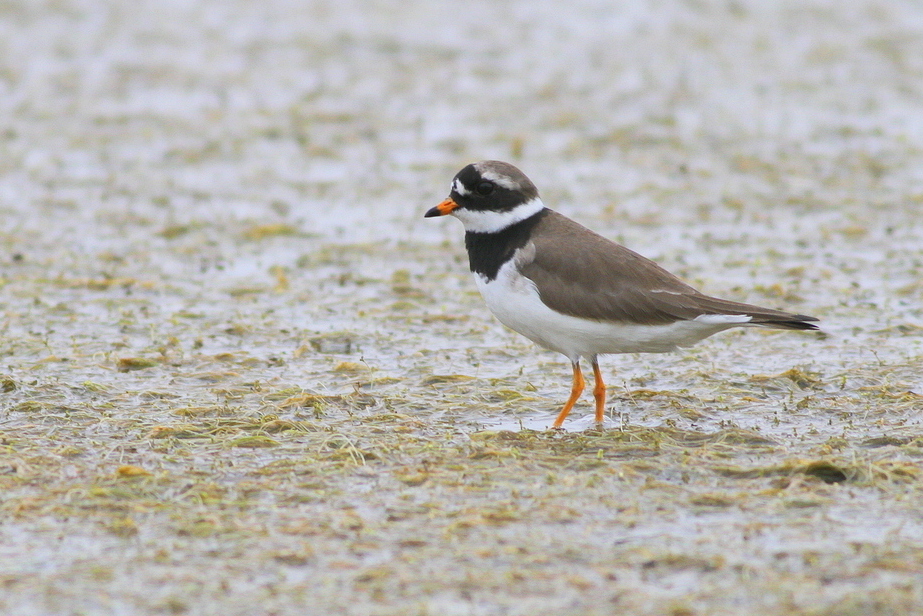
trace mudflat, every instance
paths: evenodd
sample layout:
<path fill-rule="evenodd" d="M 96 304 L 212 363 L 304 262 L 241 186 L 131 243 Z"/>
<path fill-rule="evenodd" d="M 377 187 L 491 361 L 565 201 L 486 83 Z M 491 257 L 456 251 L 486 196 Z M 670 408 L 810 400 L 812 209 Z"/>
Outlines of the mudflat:
<path fill-rule="evenodd" d="M 906 614 L 923 611 L 923 255 L 922 124 L 923 24 L 912 2 L 487 2 L 109 2 L 65 1 L 0 5 L 0 612 L 14 614 L 540 615 L 545 614 L 793 615 Z M 510 160 L 534 180 L 547 205 L 662 264 L 708 294 L 819 316 L 823 333 L 731 331 L 675 354 L 604 357 L 610 415 L 604 430 L 593 428 L 591 397 L 579 402 L 561 434 L 546 431 L 569 391 L 569 362 L 504 329 L 487 311 L 467 270 L 460 223 L 422 219 L 463 164 L 487 158 Z"/>

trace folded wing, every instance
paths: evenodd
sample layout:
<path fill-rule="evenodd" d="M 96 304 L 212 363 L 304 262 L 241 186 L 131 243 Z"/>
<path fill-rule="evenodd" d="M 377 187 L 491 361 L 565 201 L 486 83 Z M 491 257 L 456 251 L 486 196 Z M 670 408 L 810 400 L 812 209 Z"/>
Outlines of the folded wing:
<path fill-rule="evenodd" d="M 535 250 L 523 250 L 520 266 L 522 273 L 536 284 L 543 303 L 562 314 L 603 321 L 614 321 L 645 325 L 662 325 L 684 320 L 707 319 L 712 315 L 748 316 L 735 323 L 787 329 L 815 330 L 817 318 L 706 296 L 648 259 L 589 230 L 555 212 L 549 212 L 542 224 L 549 225 L 548 233 L 537 234 L 533 240 Z"/>

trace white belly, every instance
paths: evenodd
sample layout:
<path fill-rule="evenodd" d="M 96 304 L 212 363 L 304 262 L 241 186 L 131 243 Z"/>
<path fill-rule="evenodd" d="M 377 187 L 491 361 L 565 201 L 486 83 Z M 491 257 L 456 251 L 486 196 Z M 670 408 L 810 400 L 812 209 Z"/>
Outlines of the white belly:
<path fill-rule="evenodd" d="M 485 276 L 475 275 L 476 283 L 490 310 L 503 324 L 540 345 L 563 354 L 573 361 L 583 357 L 591 357 L 602 354 L 645 352 L 668 352 L 684 346 L 690 346 L 711 335 L 735 326 L 745 325 L 750 318 L 742 315 L 704 315 L 694 320 L 682 321 L 666 325 L 650 325 L 622 324 L 578 318 L 553 311 L 541 302 L 537 289 L 532 281 L 518 274 L 511 261 L 502 266 L 496 278 L 488 283 Z"/>

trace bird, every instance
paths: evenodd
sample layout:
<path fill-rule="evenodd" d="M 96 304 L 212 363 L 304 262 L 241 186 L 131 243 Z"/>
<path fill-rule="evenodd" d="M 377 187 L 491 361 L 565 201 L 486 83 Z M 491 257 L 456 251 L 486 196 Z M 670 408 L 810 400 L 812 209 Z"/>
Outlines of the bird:
<path fill-rule="evenodd" d="M 424 218 L 452 215 L 463 223 L 470 269 L 484 301 L 499 321 L 542 347 L 564 354 L 572 364 L 572 385 L 570 395 L 551 427 L 559 430 L 585 388 L 580 359 L 590 361 L 594 376 L 595 421 L 600 427 L 604 423 L 606 388 L 598 362 L 599 355 L 627 353 L 664 353 L 687 347 L 721 331 L 737 327 L 757 327 L 796 330 L 817 330 L 817 318 L 718 298 L 703 294 L 649 259 L 598 234 L 544 205 L 533 182 L 514 165 L 494 159 L 468 164 L 453 177 L 448 197 L 425 213 Z"/>

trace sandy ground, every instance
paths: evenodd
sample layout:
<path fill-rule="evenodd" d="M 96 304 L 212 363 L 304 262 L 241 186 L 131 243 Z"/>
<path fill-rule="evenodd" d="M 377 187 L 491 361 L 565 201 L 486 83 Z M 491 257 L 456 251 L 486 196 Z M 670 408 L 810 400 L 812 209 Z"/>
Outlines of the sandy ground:
<path fill-rule="evenodd" d="M 11 614 L 545 615 L 923 614 L 923 14 L 915 1 L 877 1 L 391 2 L 155 2 L 50 0 L 0 3 L 0 612 Z M 662 263 L 706 292 L 819 316 L 824 334 L 732 331 L 678 354 L 606 357 L 611 416 L 605 430 L 590 429 L 591 402 L 581 401 L 563 435 L 545 432 L 570 386 L 567 361 L 503 329 L 487 312 L 470 280 L 457 221 L 422 219 L 464 163 L 487 158 L 509 159 L 529 174 L 550 206 Z"/>

